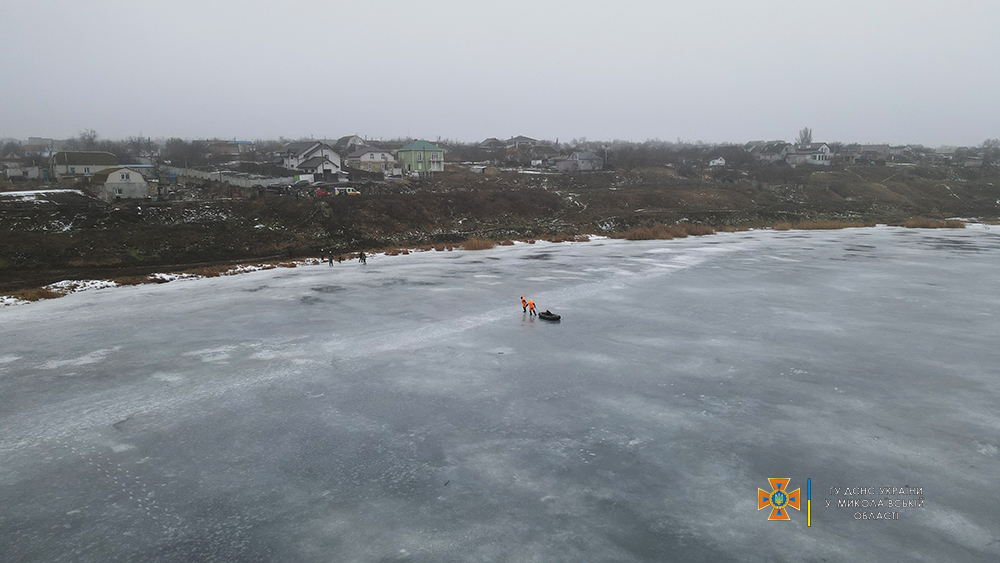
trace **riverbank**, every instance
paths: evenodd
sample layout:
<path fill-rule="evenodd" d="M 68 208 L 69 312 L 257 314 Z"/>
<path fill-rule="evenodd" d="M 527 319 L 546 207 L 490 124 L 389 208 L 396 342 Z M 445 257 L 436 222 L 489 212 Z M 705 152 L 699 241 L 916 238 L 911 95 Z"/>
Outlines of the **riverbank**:
<path fill-rule="evenodd" d="M 156 272 L 137 274 L 131 273 L 94 279 L 63 279 L 51 283 L 30 285 L 0 294 L 0 306 L 20 305 L 45 299 L 54 299 L 81 291 L 133 285 L 167 283 L 171 281 L 235 275 L 254 271 L 322 265 L 332 256 L 338 266 L 357 259 L 361 251 L 370 257 L 381 256 L 388 257 L 428 251 L 477 251 L 518 243 L 535 244 L 538 239 L 513 240 L 509 239 L 497 240 L 472 236 L 461 243 L 445 243 L 408 247 L 387 247 L 363 249 L 357 252 L 344 253 L 326 252 L 322 256 L 293 259 L 211 264 L 205 264 L 194 267 L 168 268 Z M 609 237 L 600 235 L 557 235 L 539 239 L 551 243 L 575 242 L 582 243 L 603 238 L 615 238 L 633 241 L 648 240 L 662 240 L 711 235 L 720 232 L 736 232 L 754 230 L 829 230 L 874 227 L 879 225 L 827 220 L 821 221 L 782 222 L 762 229 L 728 226 L 712 227 L 688 224 L 674 225 L 655 225 L 648 227 L 636 227 Z M 966 222 L 958 219 L 942 220 L 915 218 L 891 226 L 927 229 L 941 228 L 954 229 L 966 228 Z M 978 227 L 988 228 L 988 224 L 973 224 Z"/>

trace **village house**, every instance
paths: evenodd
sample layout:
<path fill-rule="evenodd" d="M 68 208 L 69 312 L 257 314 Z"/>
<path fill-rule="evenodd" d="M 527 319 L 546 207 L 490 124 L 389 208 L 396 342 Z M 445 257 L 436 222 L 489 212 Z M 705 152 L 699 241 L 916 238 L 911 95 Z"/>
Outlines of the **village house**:
<path fill-rule="evenodd" d="M 118 157 L 111 153 L 100 151 L 60 151 L 53 154 L 50 160 L 50 170 L 53 177 L 57 179 L 76 176 L 85 177 L 92 176 L 105 169 L 119 164 Z"/>
<path fill-rule="evenodd" d="M 789 165 L 793 166 L 804 163 L 814 165 L 820 165 L 829 166 L 832 162 L 832 152 L 829 146 L 825 143 L 808 143 L 788 148 L 785 160 Z"/>
<path fill-rule="evenodd" d="M 538 140 L 520 135 L 507 140 L 506 145 L 507 148 L 514 148 L 518 149 L 524 147 L 530 148 L 540 144 Z"/>
<path fill-rule="evenodd" d="M 104 169 L 93 175 L 90 180 L 92 188 L 92 192 L 97 198 L 107 202 L 125 199 L 145 199 L 149 197 L 149 184 L 138 170 L 131 169 L 127 167 L 114 167 Z"/>
<path fill-rule="evenodd" d="M 477 146 L 478 148 L 491 151 L 500 150 L 507 148 L 507 145 L 502 141 L 496 138 L 488 138 L 481 142 Z"/>
<path fill-rule="evenodd" d="M 364 139 L 357 135 L 350 135 L 339 138 L 332 148 L 340 154 L 349 154 L 362 147 L 367 146 L 367 142 Z"/>
<path fill-rule="evenodd" d="M 445 150 L 424 140 L 418 140 L 404 146 L 397 151 L 397 158 L 404 174 L 415 173 L 444 171 L 444 158 Z"/>
<path fill-rule="evenodd" d="M 29 137 L 28 141 L 22 147 L 22 152 L 24 156 L 31 157 L 35 157 L 50 158 L 54 150 L 55 142 L 52 138 Z"/>
<path fill-rule="evenodd" d="M 307 163 L 309 168 L 315 168 L 326 169 L 331 167 L 322 164 L 327 161 L 334 165 L 338 172 L 341 167 L 341 158 L 337 152 L 327 144 L 317 141 L 291 142 L 284 146 L 282 150 L 276 153 L 275 164 L 290 170 L 299 170 L 307 172 L 302 166 Z"/>
<path fill-rule="evenodd" d="M 253 141 L 238 141 L 234 140 L 230 141 L 210 140 L 212 141 L 200 141 L 205 145 L 207 153 L 213 156 L 218 156 L 238 158 L 242 155 L 253 152 Z"/>
<path fill-rule="evenodd" d="M 0 159 L 0 170 L 7 179 L 16 178 L 35 179 L 39 179 L 43 177 L 43 172 L 47 172 L 47 170 L 43 171 L 45 159 L 38 157 L 26 157 L 6 156 Z"/>
<path fill-rule="evenodd" d="M 770 163 L 784 161 L 788 153 L 791 148 L 791 144 L 783 141 L 773 141 L 761 145 L 757 145 L 751 150 L 751 154 L 758 160 L 763 162 Z"/>
<path fill-rule="evenodd" d="M 391 172 L 393 168 L 396 168 L 396 160 L 390 151 L 384 149 L 373 147 L 365 147 L 357 150 L 349 155 L 347 160 L 349 165 L 353 168 L 374 172 Z"/>
<path fill-rule="evenodd" d="M 567 157 L 555 159 L 557 171 L 564 172 L 591 171 L 603 169 L 603 160 L 595 154 L 590 152 L 574 152 Z"/>
<path fill-rule="evenodd" d="M 342 173 L 339 157 L 337 163 L 325 156 L 316 156 L 299 163 L 297 170 L 309 174 L 319 175 L 326 179 L 331 179 L 335 176 L 339 179 Z"/>
<path fill-rule="evenodd" d="M 559 152 L 553 147 L 545 145 L 539 145 L 531 148 L 530 155 L 532 166 L 541 167 L 548 166 L 552 159 L 559 156 Z"/>
<path fill-rule="evenodd" d="M 726 162 L 724 158 L 723 157 L 719 157 L 710 161 L 709 164 L 710 167 L 714 167 L 725 166 Z"/>

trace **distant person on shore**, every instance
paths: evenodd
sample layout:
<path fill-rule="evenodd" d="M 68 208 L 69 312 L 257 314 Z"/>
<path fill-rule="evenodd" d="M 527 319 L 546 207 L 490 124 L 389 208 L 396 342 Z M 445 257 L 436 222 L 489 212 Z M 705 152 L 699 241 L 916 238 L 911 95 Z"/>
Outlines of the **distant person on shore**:
<path fill-rule="evenodd" d="M 527 302 L 522 294 L 521 299 L 521 301 L 523 309 L 523 312 L 527 312 Z"/>
<path fill-rule="evenodd" d="M 343 255 L 338 255 L 338 264 L 342 263 L 343 261 Z"/>
<path fill-rule="evenodd" d="M 330 267 L 332 267 L 334 259 L 332 252 L 330 252 L 328 256 L 328 262 Z"/>
<path fill-rule="evenodd" d="M 536 315 L 537 313 L 535 304 L 533 300 L 528 300 L 529 315 Z"/>
<path fill-rule="evenodd" d="M 363 250 L 359 254 L 359 262 L 362 264 L 366 264 L 366 256 Z"/>

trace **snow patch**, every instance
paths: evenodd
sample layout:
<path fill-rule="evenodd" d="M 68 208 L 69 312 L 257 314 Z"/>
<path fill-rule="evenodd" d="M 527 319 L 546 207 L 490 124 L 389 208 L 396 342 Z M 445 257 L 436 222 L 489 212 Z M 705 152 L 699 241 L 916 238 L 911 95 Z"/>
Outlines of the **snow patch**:
<path fill-rule="evenodd" d="M 119 286 L 116 282 L 108 280 L 64 280 L 45 286 L 46 289 L 60 290 L 68 294 L 76 292 L 114 287 Z"/>
<path fill-rule="evenodd" d="M 37 201 L 39 196 L 44 196 L 70 193 L 84 197 L 88 197 L 80 190 L 57 189 L 49 189 L 47 190 L 13 191 L 14 192 L 0 192 L 0 198 L 6 199 L 10 199 L 18 201 Z"/>
<path fill-rule="evenodd" d="M 12 296 L 6 295 L 0 295 L 0 306 L 6 306 L 21 305 L 29 303 L 29 301 L 23 300 Z"/>

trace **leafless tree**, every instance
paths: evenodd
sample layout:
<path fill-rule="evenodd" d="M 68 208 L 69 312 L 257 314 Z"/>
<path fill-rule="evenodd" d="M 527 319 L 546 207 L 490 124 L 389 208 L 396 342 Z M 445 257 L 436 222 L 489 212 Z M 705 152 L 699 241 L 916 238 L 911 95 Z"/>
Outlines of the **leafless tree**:
<path fill-rule="evenodd" d="M 812 143 L 812 129 L 806 127 L 799 131 L 797 142 L 798 145 L 804 145 Z"/>
<path fill-rule="evenodd" d="M 78 134 L 78 140 L 81 150 L 94 150 L 97 145 L 98 133 L 93 129 L 88 129 Z"/>

